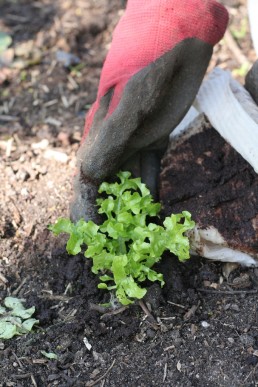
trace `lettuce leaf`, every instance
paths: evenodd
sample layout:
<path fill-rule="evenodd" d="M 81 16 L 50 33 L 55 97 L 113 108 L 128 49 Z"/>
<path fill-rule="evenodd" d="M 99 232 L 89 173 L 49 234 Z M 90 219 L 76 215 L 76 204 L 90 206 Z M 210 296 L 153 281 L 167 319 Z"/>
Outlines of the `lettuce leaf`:
<path fill-rule="evenodd" d="M 134 300 L 143 298 L 147 291 L 138 284 L 148 279 L 153 282 L 158 280 L 163 287 L 164 283 L 162 274 L 155 271 L 152 267 L 159 261 L 166 250 L 176 255 L 182 261 L 189 258 L 189 240 L 186 233 L 194 227 L 195 223 L 191 219 L 191 214 L 185 210 L 179 214 L 173 214 L 165 219 L 162 225 L 151 222 L 151 218 L 158 216 L 161 207 L 160 203 L 154 203 L 149 190 L 138 178 L 132 180 L 130 172 L 119 172 L 117 176 L 121 182 L 109 183 L 105 182 L 100 185 L 99 193 L 106 196 L 97 199 L 98 212 L 106 217 L 102 225 L 98 226 L 91 221 L 86 222 L 82 219 L 74 225 L 69 219 L 61 218 L 49 228 L 55 235 L 66 232 L 69 236 L 66 248 L 69 254 L 76 255 L 83 250 L 86 258 L 93 259 L 92 272 L 99 276 L 100 282 L 97 288 L 115 291 L 117 299 L 124 305 L 130 305 Z"/>

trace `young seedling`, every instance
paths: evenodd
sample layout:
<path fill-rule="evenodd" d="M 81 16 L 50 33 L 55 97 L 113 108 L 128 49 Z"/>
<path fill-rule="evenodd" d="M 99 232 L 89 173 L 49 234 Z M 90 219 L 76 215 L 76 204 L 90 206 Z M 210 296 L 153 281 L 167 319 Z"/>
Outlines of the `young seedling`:
<path fill-rule="evenodd" d="M 39 351 L 41 352 L 41 354 L 50 360 L 57 360 L 58 358 L 58 357 L 55 353 L 49 352 L 47 352 L 43 350 Z"/>
<path fill-rule="evenodd" d="M 40 321 L 30 317 L 35 313 L 35 308 L 34 306 L 28 309 L 27 309 L 22 305 L 25 300 L 12 297 L 6 297 L 4 300 L 4 306 L 0 306 L 0 339 L 10 339 L 16 335 L 20 335 L 28 333 L 32 331 L 33 326 Z"/>
<path fill-rule="evenodd" d="M 98 288 L 115 292 L 117 298 L 121 304 L 126 305 L 131 304 L 136 299 L 142 299 L 146 293 L 146 289 L 139 285 L 147 279 L 152 282 L 159 281 L 162 287 L 164 283 L 162 274 L 152 269 L 155 264 L 160 261 L 163 252 L 167 250 L 176 255 L 182 261 L 189 258 L 189 241 L 185 233 L 194 227 L 190 212 L 184 211 L 179 214 L 173 214 L 165 219 L 162 226 L 150 221 L 156 218 L 161 208 L 160 203 L 153 203 L 153 199 L 146 185 L 138 178 L 132 179 L 130 172 L 121 172 L 117 175 L 121 182 L 109 183 L 104 182 L 100 185 L 99 193 L 106 195 L 102 198 L 97 199 L 98 212 L 107 218 L 102 225 L 98 225 L 91 221 L 80 220 L 75 224 L 68 219 L 60 218 L 55 225 L 49 226 L 54 234 L 66 233 L 70 235 L 66 248 L 69 254 L 76 255 L 83 249 L 85 257 L 93 260 L 92 272 L 99 276 L 100 282 Z"/>

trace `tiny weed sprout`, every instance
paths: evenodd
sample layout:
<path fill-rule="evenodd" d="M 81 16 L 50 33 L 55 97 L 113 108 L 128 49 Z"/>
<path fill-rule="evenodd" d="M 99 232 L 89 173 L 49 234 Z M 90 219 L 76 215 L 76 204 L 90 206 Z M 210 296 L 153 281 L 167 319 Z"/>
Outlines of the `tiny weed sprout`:
<path fill-rule="evenodd" d="M 49 352 L 47 352 L 43 350 L 39 351 L 41 352 L 41 354 L 50 360 L 57 360 L 58 358 L 58 357 L 55 353 Z"/>
<path fill-rule="evenodd" d="M 16 335 L 20 335 L 25 334 L 31 332 L 34 325 L 39 323 L 39 321 L 30 317 L 34 314 L 35 310 L 34 306 L 28 309 L 23 306 L 23 300 L 12 297 L 6 297 L 4 300 L 4 306 L 0 306 L 0 339 L 10 339 Z"/>
<path fill-rule="evenodd" d="M 152 268 L 161 258 L 163 252 L 167 250 L 174 254 L 182 261 L 189 258 L 189 239 L 184 233 L 194 227 L 190 212 L 184 211 L 179 214 L 173 214 L 165 219 L 162 226 L 150 221 L 158 215 L 161 208 L 160 203 L 155 203 L 146 185 L 141 182 L 140 178 L 131 178 L 130 172 L 121 172 L 117 175 L 120 181 L 110 184 L 105 182 L 100 185 L 99 193 L 106 195 L 102 198 L 97 199 L 98 212 L 107 218 L 102 225 L 98 225 L 91 221 L 80 220 L 75 224 L 68 219 L 61 218 L 53 225 L 49 227 L 55 235 L 66 233 L 70 235 L 66 248 L 69 254 L 75 255 L 81 252 L 83 246 L 85 257 L 93 259 L 92 272 L 99 276 L 100 280 L 98 287 L 115 293 L 117 298 L 121 304 L 126 305 L 131 304 L 134 300 L 143 298 L 147 290 L 139 285 L 146 280 L 153 281 L 159 281 L 162 287 L 164 283 L 163 276 Z"/>

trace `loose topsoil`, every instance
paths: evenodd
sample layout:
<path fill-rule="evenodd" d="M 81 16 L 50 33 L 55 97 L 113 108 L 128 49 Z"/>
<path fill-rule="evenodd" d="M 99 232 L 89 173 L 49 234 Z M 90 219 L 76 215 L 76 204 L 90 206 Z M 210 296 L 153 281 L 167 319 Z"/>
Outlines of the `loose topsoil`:
<path fill-rule="evenodd" d="M 68 208 L 72 193 L 71 184 L 75 163 L 75 158 L 82 132 L 85 114 L 96 95 L 98 80 L 105 55 L 109 46 L 113 29 L 123 12 L 124 2 L 117 0 L 70 0 L 64 1 L 0 0 L 0 30 L 11 34 L 14 42 L 6 60 L 16 65 L 0 67 L 0 175 L 2 183 L 0 189 L 0 302 L 8 295 L 26 299 L 26 306 L 36 306 L 35 316 L 40 322 L 38 328 L 31 334 L 0 342 L 0 386 L 107 386 L 178 386 L 182 387 L 199 386 L 258 386 L 258 319 L 257 308 L 258 270 L 224 266 L 196 257 L 180 265 L 172 255 L 165 255 L 158 268 L 164 275 L 166 284 L 162 290 L 155 284 L 147 284 L 149 289 L 145 302 L 153 316 L 146 316 L 138 303 L 124 310 L 101 311 L 98 305 L 109 301 L 108 293 L 97 289 L 97 280 L 90 270 L 90 263 L 83 256 L 69 257 L 65 250 L 66 236 L 54 238 L 46 227 L 60 216 L 68 216 Z M 230 13 L 230 29 L 224 39 L 215 49 L 210 69 L 216 65 L 232 70 L 236 78 L 241 82 L 248 63 L 252 63 L 255 57 L 250 40 L 245 1 L 224 0 Z M 81 62 L 66 68 L 56 54 L 57 50 L 73 53 Z M 51 352 L 57 355 L 57 360 L 48 360 L 41 351 Z"/>

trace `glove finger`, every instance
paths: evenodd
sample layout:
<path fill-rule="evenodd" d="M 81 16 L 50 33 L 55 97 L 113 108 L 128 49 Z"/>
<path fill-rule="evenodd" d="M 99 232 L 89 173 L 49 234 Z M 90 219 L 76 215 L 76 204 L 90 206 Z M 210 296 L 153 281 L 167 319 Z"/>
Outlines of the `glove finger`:
<path fill-rule="evenodd" d="M 93 126 L 93 133 L 96 129 L 98 134 L 94 139 L 86 137 L 85 141 L 80 148 L 78 156 L 82 163 L 81 167 L 85 176 L 90 176 L 97 181 L 101 181 L 115 171 L 133 154 L 138 150 L 149 147 L 158 142 L 165 139 L 186 113 L 193 101 L 204 75 L 212 53 L 212 47 L 208 44 L 195 39 L 189 39 L 179 44 L 172 51 L 167 53 L 131 78 L 127 84 L 119 104 L 113 114 L 102 122 L 101 126 L 97 128 L 94 119 Z M 116 87 L 113 94 L 117 93 Z"/>

